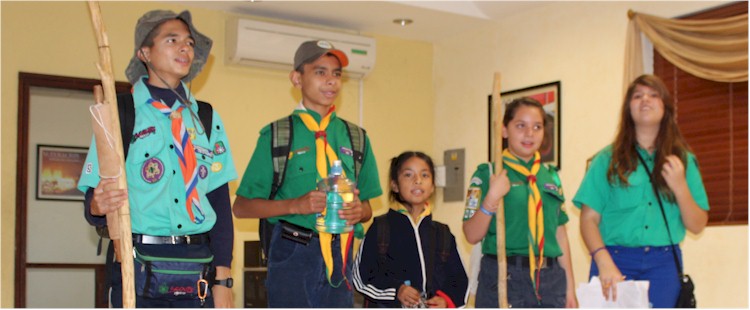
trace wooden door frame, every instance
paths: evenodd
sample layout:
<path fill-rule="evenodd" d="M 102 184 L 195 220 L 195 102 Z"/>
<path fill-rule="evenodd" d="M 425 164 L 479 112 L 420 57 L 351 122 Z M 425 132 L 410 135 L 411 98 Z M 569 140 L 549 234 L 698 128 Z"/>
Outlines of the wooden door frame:
<path fill-rule="evenodd" d="M 28 165 L 28 160 L 30 109 L 30 87 L 43 87 L 70 90 L 93 91 L 93 86 L 102 84 L 100 80 L 19 72 L 17 146 L 16 201 L 15 252 L 15 274 L 14 297 L 14 308 L 26 308 L 26 273 L 28 268 L 89 269 L 94 269 L 96 274 L 97 290 L 101 287 L 98 282 L 103 279 L 103 265 L 91 264 L 28 264 L 27 259 L 27 236 L 28 224 L 27 211 L 28 203 L 27 199 L 29 170 Z M 118 92 L 130 91 L 130 83 L 116 82 L 116 88 Z M 97 294 L 96 301 L 97 307 L 101 306 L 101 294 Z M 104 307 L 108 301 L 104 300 Z"/>

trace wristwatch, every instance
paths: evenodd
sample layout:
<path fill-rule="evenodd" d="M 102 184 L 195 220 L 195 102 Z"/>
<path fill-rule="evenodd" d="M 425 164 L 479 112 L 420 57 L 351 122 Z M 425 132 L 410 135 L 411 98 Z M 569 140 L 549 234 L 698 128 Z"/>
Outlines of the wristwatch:
<path fill-rule="evenodd" d="M 219 285 L 224 286 L 228 288 L 232 288 L 233 286 L 233 279 L 232 277 L 221 280 L 214 280 L 213 284 L 215 285 Z"/>

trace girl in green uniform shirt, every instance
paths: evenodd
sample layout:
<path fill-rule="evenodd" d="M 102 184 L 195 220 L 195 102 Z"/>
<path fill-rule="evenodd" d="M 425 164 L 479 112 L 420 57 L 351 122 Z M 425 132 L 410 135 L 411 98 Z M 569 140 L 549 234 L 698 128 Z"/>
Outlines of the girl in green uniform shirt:
<path fill-rule="evenodd" d="M 676 106 L 663 82 L 654 75 L 642 75 L 632 82 L 623 101 L 619 128 L 614 142 L 596 154 L 593 159 L 573 202 L 581 211 L 580 227 L 583 238 L 592 258 L 590 277 L 599 275 L 605 299 L 617 299 L 616 283 L 626 280 L 649 280 L 649 300 L 653 307 L 670 308 L 675 306 L 680 287 L 674 254 L 681 258 L 679 244 L 684 238 L 686 229 L 696 234 L 700 233 L 707 224 L 709 204 L 696 159 L 691 152 L 676 123 Z M 659 201 L 652 187 L 652 181 L 658 190 L 664 212 L 663 217 Z"/>
<path fill-rule="evenodd" d="M 569 219 L 563 209 L 564 198 L 561 185 L 555 168 L 541 162 L 539 150 L 544 136 L 545 113 L 541 104 L 533 99 L 525 97 L 511 101 L 508 105 L 503 120 L 503 138 L 507 139 L 508 148 L 503 152 L 503 170 L 495 175 L 492 171 L 492 163 L 481 164 L 471 179 L 464 219 L 463 229 L 468 242 L 474 244 L 481 241 L 483 256 L 481 260 L 475 306 L 479 308 L 498 308 L 497 287 L 498 283 L 495 214 L 501 198 L 504 202 L 506 246 L 508 273 L 508 304 L 516 308 L 543 307 L 577 307 L 569 246 L 565 225 Z"/>

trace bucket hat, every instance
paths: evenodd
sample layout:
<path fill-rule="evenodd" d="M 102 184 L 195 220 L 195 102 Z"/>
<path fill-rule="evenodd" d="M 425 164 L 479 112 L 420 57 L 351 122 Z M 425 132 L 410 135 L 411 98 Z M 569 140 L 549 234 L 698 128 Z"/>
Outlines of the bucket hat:
<path fill-rule="evenodd" d="M 126 76 L 131 84 L 135 84 L 138 78 L 144 75 L 148 74 L 146 66 L 137 56 L 138 51 L 143 45 L 146 38 L 153 30 L 166 21 L 174 19 L 179 19 L 186 23 L 195 42 L 194 49 L 194 58 L 188 75 L 182 78 L 182 81 L 187 82 L 191 81 L 202 69 L 206 62 L 212 46 L 212 40 L 208 37 L 197 31 L 192 23 L 190 11 L 185 10 L 178 14 L 167 10 L 153 10 L 146 13 L 138 20 L 135 30 L 135 42 L 134 53 L 125 72 Z"/>

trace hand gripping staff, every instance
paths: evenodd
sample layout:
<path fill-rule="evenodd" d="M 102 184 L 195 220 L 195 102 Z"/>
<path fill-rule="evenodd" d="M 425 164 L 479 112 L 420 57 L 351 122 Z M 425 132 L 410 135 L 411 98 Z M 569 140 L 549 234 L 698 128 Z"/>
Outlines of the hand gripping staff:
<path fill-rule="evenodd" d="M 126 188 L 127 184 L 124 166 L 124 159 L 115 89 L 115 84 L 112 67 L 110 48 L 98 1 L 89 1 L 88 4 L 98 44 L 99 61 L 96 65 L 103 85 L 95 87 L 94 91 L 97 104 L 91 108 L 95 138 L 101 178 L 118 178 L 118 183 L 104 190 Z M 135 308 L 135 301 L 133 249 L 130 212 L 128 199 L 116 213 L 106 215 L 110 237 L 114 242 L 117 258 L 121 263 L 123 294 L 123 308 Z M 102 100 L 102 86 L 104 95 Z"/>
<path fill-rule="evenodd" d="M 505 228 L 504 199 L 500 199 L 498 207 L 495 214 L 496 220 L 497 253 L 498 269 L 498 304 L 500 308 L 508 308 L 507 295 L 507 264 L 505 240 Z M 493 111 L 496 111 L 492 118 L 493 122 L 495 139 L 494 138 L 493 153 L 494 171 L 499 174 L 503 169 L 502 153 L 503 155 L 502 142 L 502 134 L 503 126 L 502 122 L 505 110 L 505 106 L 501 101 L 500 95 L 501 85 L 501 76 L 499 72 L 495 72 L 494 77 L 492 96 Z"/>

